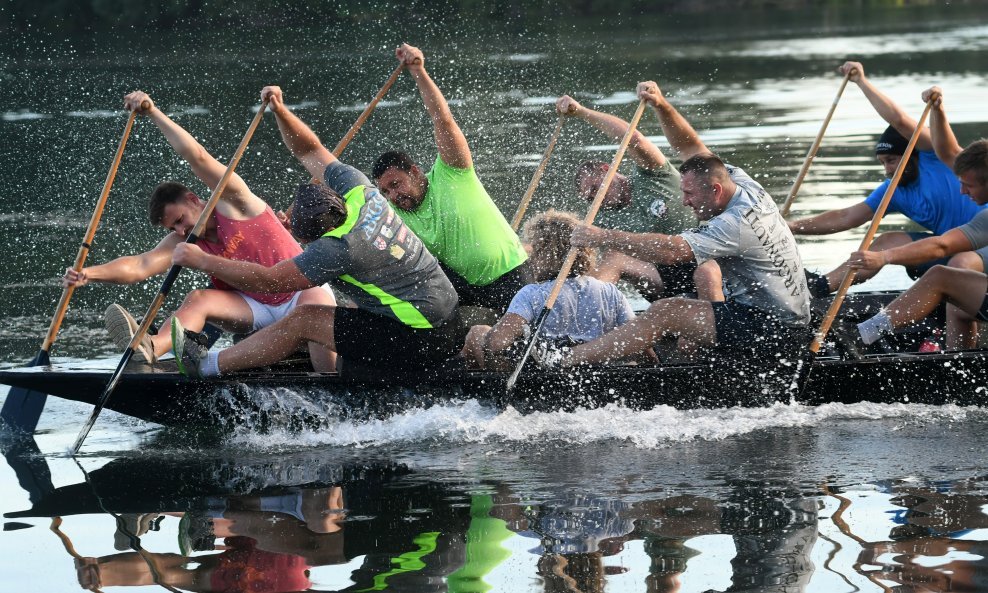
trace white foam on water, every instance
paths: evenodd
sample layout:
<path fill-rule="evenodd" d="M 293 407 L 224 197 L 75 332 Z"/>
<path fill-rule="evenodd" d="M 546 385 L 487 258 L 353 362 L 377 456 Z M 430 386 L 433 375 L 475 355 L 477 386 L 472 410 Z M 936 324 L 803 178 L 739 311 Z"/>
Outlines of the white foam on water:
<path fill-rule="evenodd" d="M 848 405 L 835 403 L 816 406 L 793 404 L 776 404 L 769 407 L 696 410 L 680 410 L 667 406 L 641 411 L 613 404 L 600 409 L 524 414 L 511 407 L 499 412 L 473 400 L 408 410 L 387 418 L 356 421 L 329 421 L 324 428 L 299 432 L 276 430 L 262 435 L 250 430 L 236 431 L 233 442 L 253 448 L 337 446 L 359 447 L 401 445 L 412 443 L 479 443 L 490 442 L 520 444 L 559 443 L 576 445 L 618 440 L 642 449 L 652 449 L 695 440 L 721 440 L 766 429 L 830 426 L 842 420 L 895 420 L 900 427 L 910 423 L 954 422 L 985 414 L 982 408 L 947 405 L 882 404 L 864 403 Z"/>

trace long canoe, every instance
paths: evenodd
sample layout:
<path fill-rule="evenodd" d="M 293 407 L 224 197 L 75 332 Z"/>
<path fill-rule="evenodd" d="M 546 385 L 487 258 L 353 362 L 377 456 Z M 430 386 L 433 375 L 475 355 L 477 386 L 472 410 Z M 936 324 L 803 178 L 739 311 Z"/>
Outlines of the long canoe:
<path fill-rule="evenodd" d="M 616 365 L 555 370 L 538 369 L 524 375 L 509 397 L 505 392 L 506 372 L 468 370 L 456 364 L 414 372 L 372 369 L 356 374 L 318 373 L 298 365 L 287 364 L 210 379 L 189 379 L 178 373 L 174 361 L 162 361 L 153 366 L 133 361 L 121 377 L 118 396 L 110 399 L 108 408 L 125 415 L 168 426 L 233 427 L 246 424 L 261 429 L 276 426 L 313 429 L 341 419 L 376 417 L 443 402 L 474 399 L 498 408 L 513 407 L 525 413 L 600 407 L 614 403 L 638 410 L 669 406 L 679 409 L 758 406 L 791 399 L 785 389 L 793 373 L 792 360 L 755 360 L 723 354 L 698 361 L 666 362 L 654 366 Z M 831 402 L 914 403 L 976 405 L 988 404 L 988 349 L 946 353 L 874 352 L 851 358 L 835 351 L 817 358 L 810 381 L 798 403 L 816 405 Z M 43 392 L 66 399 L 94 405 L 113 371 L 111 360 L 101 366 L 93 362 L 0 370 L 0 383 Z M 847 315 L 859 317 L 872 312 L 889 296 L 861 295 L 849 301 Z M 917 344 L 926 328 L 897 336 L 897 350 Z"/>

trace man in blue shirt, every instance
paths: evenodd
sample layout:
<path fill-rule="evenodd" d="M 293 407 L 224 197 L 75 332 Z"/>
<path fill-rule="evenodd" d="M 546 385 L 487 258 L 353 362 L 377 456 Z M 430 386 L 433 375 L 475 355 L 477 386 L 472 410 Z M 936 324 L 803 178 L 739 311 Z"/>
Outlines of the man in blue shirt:
<path fill-rule="evenodd" d="M 924 232 L 892 231 L 879 235 L 871 245 L 871 251 L 881 251 L 905 245 L 932 236 L 938 236 L 971 220 L 982 208 L 962 193 L 960 183 L 949 167 L 940 161 L 934 152 L 930 131 L 924 128 L 917 141 L 916 147 L 890 202 L 887 213 L 901 213 L 928 231 Z M 857 62 L 847 62 L 840 67 L 841 74 L 852 72 L 850 79 L 858 85 L 881 117 L 890 124 L 876 144 L 876 157 L 885 169 L 886 176 L 891 177 L 897 168 L 917 122 L 866 79 L 862 65 Z M 889 184 L 887 179 L 863 201 L 853 206 L 790 222 L 790 229 L 797 235 L 827 235 L 857 227 L 871 221 Z M 847 263 L 824 275 L 807 273 L 811 293 L 818 297 L 826 296 L 839 285 L 847 271 Z M 985 272 L 984 259 L 988 254 L 987 248 L 982 253 L 954 256 L 949 265 Z M 916 279 L 933 265 L 949 263 L 945 259 L 907 268 L 910 275 Z M 855 276 L 855 283 L 870 279 L 877 271 L 860 269 Z"/>

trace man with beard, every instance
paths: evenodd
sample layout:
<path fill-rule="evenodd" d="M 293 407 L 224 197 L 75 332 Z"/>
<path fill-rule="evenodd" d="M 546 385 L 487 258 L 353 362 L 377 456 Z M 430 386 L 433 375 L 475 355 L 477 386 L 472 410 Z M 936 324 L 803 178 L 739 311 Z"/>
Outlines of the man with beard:
<path fill-rule="evenodd" d="M 892 231 L 879 235 L 869 248 L 873 251 L 882 251 L 910 244 L 915 241 L 943 234 L 970 221 L 982 208 L 963 195 L 960 184 L 949 167 L 940 161 L 934 152 L 930 131 L 924 128 L 917 141 L 916 147 L 889 204 L 887 213 L 900 213 L 927 230 L 919 232 Z M 842 75 L 851 72 L 850 80 L 856 83 L 882 118 L 890 124 L 876 144 L 876 157 L 883 166 L 887 177 L 891 177 L 897 168 L 917 122 L 866 79 L 862 63 L 848 61 L 839 68 Z M 888 178 L 860 204 L 788 223 L 795 235 L 827 235 L 847 230 L 868 223 L 879 206 L 889 183 Z M 813 296 L 824 297 L 837 288 L 848 269 L 846 263 L 823 276 L 807 272 L 810 291 Z M 911 277 L 918 278 L 934 265 L 943 264 L 984 272 L 982 257 L 956 257 L 952 259 L 937 260 L 906 268 Z M 859 283 L 874 276 L 877 270 L 859 269 L 854 282 Z"/>
<path fill-rule="evenodd" d="M 527 254 L 519 239 L 485 190 L 474 169 L 470 147 L 439 88 L 425 70 L 423 53 L 417 48 L 404 43 L 395 53 L 414 79 L 433 123 L 438 156 L 431 170 L 424 172 L 406 152 L 390 151 L 380 156 L 373 166 L 372 177 L 380 190 L 397 209 L 402 220 L 440 262 L 441 267 L 456 289 L 460 305 L 479 305 L 504 313 L 516 293 L 528 283 Z"/>

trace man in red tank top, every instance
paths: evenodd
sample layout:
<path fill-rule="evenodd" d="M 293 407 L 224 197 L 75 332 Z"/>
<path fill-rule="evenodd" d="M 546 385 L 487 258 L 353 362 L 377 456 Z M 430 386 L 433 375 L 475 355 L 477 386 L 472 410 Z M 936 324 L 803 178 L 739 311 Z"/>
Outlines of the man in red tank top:
<path fill-rule="evenodd" d="M 204 251 L 230 259 L 270 266 L 300 254 L 302 250 L 268 205 L 251 191 L 239 175 L 233 174 L 197 242 Z M 171 231 L 155 248 L 140 254 L 120 257 L 104 264 L 84 268 L 78 273 L 69 267 L 63 278 L 63 285 L 80 287 L 92 282 L 132 284 L 165 272 L 170 268 L 174 246 L 184 242 L 204 209 L 205 203 L 187 187 L 177 182 L 165 182 L 156 187 L 149 202 L 150 221 Z M 174 315 L 189 330 L 201 331 L 207 322 L 232 333 L 246 333 L 266 327 L 285 316 L 298 304 L 335 305 L 335 299 L 328 287 L 316 287 L 294 293 L 245 293 L 213 279 L 214 287 L 190 292 Z M 174 150 L 187 161 L 198 179 L 211 189 L 217 186 L 227 167 L 215 159 L 187 132 L 156 107 L 147 94 L 136 90 L 124 98 L 125 108 L 148 116 L 161 131 Z M 113 304 L 107 310 L 107 328 L 118 347 L 126 348 L 139 325 L 121 305 Z M 137 351 L 138 356 L 150 362 L 171 349 L 170 316 L 158 334 L 145 337 Z M 321 345 L 310 343 L 309 350 L 316 370 L 332 370 L 335 366 L 334 354 Z"/>

